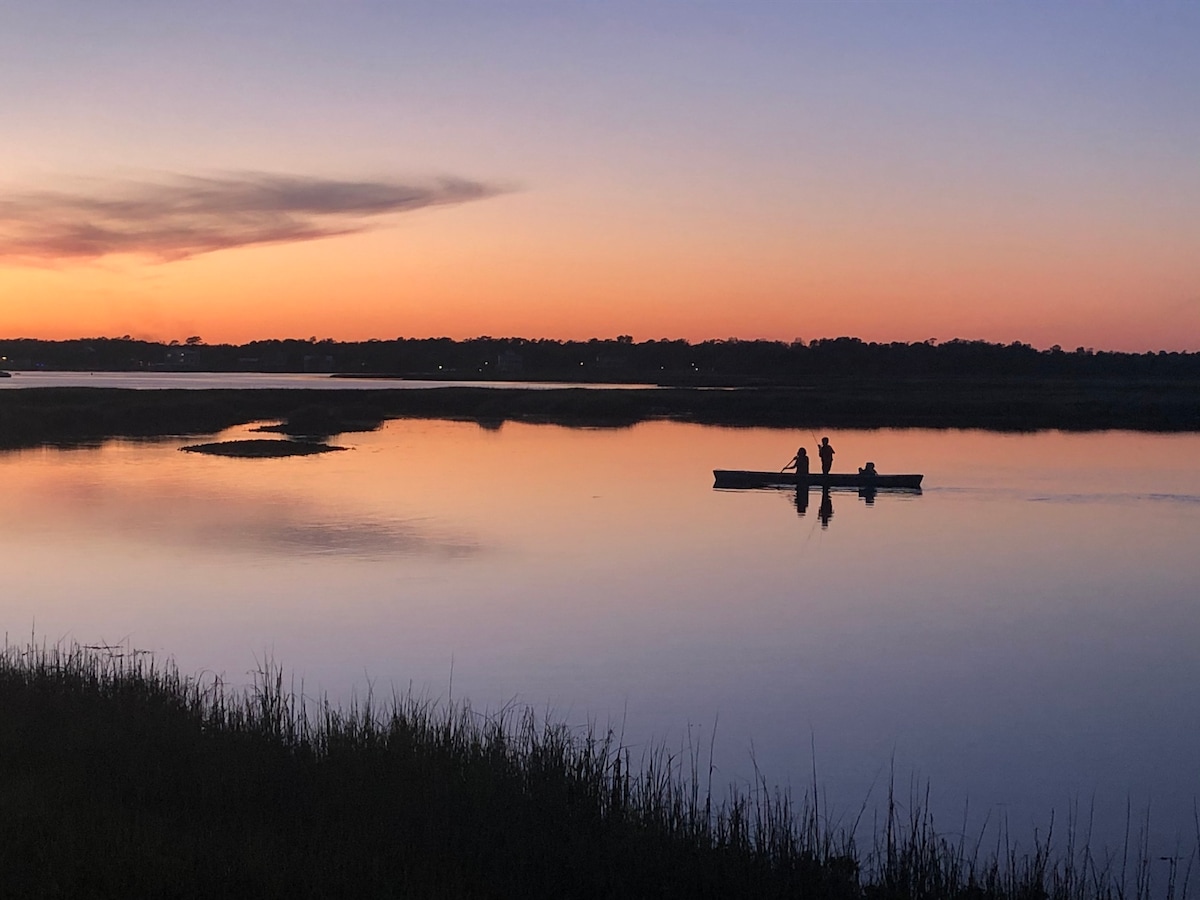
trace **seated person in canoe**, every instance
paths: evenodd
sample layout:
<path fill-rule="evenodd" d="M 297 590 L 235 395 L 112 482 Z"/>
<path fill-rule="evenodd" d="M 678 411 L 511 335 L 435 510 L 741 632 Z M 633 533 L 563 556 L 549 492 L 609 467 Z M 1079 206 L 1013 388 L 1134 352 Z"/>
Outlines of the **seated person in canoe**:
<path fill-rule="evenodd" d="M 809 459 L 805 447 L 800 447 L 796 454 L 788 464 L 784 466 L 783 471 L 794 468 L 798 478 L 807 478 L 809 471 Z"/>

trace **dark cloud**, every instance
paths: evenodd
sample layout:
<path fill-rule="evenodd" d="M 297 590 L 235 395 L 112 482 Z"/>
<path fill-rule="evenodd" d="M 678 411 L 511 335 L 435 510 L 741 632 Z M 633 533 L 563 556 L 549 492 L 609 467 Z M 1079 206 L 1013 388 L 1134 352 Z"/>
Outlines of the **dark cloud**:
<path fill-rule="evenodd" d="M 259 244 L 300 241 L 360 232 L 376 226 L 381 217 L 439 205 L 456 204 L 493 196 L 503 191 L 495 185 L 455 178 L 408 182 L 382 180 L 352 181 L 261 173 L 210 176 L 173 176 L 153 181 L 94 181 L 79 189 L 0 194 L 0 258 L 36 260 L 97 257 L 122 253 L 143 254 L 162 260 L 175 260 L 223 249 Z"/>

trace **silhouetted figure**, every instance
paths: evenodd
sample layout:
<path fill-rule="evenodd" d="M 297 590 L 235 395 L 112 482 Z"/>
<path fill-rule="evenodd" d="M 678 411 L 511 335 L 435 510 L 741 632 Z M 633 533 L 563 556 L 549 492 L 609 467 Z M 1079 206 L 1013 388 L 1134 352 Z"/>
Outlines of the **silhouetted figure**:
<path fill-rule="evenodd" d="M 822 489 L 821 503 L 819 508 L 818 515 L 823 529 L 828 527 L 828 524 L 833 515 L 833 510 L 830 490 L 827 486 Z"/>
<path fill-rule="evenodd" d="M 794 468 L 797 476 L 797 483 L 800 484 L 809 476 L 809 459 L 805 447 L 800 447 L 795 455 L 784 468 L 784 470 Z"/>
<path fill-rule="evenodd" d="M 798 484 L 794 496 L 794 501 L 796 510 L 799 517 L 805 516 L 808 506 L 809 499 L 808 494 L 808 489 L 806 484 Z"/>
<path fill-rule="evenodd" d="M 872 486 L 867 487 L 860 487 L 858 490 L 858 494 L 860 498 L 864 499 L 867 505 L 873 505 L 875 500 L 877 489 Z"/>
<path fill-rule="evenodd" d="M 865 466 L 858 469 L 858 474 L 861 476 L 875 477 L 877 473 L 874 462 L 868 461 Z"/>
<path fill-rule="evenodd" d="M 818 449 L 818 454 L 821 461 L 822 475 L 828 475 L 832 467 L 833 457 L 835 452 L 833 447 L 829 443 L 828 437 L 822 437 L 820 445 Z"/>

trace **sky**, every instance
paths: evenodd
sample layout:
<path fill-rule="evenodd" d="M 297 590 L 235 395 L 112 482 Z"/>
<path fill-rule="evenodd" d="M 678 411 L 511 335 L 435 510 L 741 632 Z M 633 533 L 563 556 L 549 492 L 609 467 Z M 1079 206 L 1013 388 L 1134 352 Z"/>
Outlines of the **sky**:
<path fill-rule="evenodd" d="M 198 334 L 210 343 L 275 338 L 497 337 L 805 340 L 846 335 L 887 342 L 958 338 L 1117 350 L 1200 349 L 1200 3 L 1181 2 L 753 2 L 403 2 L 224 0 L 7 0 L 0 12 L 0 337 L 122 336 L 164 341 Z"/>

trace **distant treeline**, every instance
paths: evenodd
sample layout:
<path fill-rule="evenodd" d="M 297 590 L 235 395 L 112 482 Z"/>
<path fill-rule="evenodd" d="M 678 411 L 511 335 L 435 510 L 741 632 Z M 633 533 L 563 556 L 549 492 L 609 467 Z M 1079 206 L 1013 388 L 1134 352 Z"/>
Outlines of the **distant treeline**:
<path fill-rule="evenodd" d="M 378 340 L 343 342 L 317 338 L 258 341 L 240 345 L 206 343 L 198 336 L 167 344 L 122 337 L 50 341 L 31 339 L 0 339 L 0 368 L 16 370 L 317 372 L 472 380 L 537 380 L 688 385 L 801 385 L 841 378 L 963 378 L 1200 379 L 1200 352 L 1123 353 L 1081 347 L 1038 349 L 1026 343 L 999 344 L 973 340 L 875 343 L 849 337 L 790 342 L 728 339 L 692 343 L 682 340 L 636 341 L 625 335 L 612 339 L 581 341 L 482 337 L 458 341 L 447 338 Z"/>

